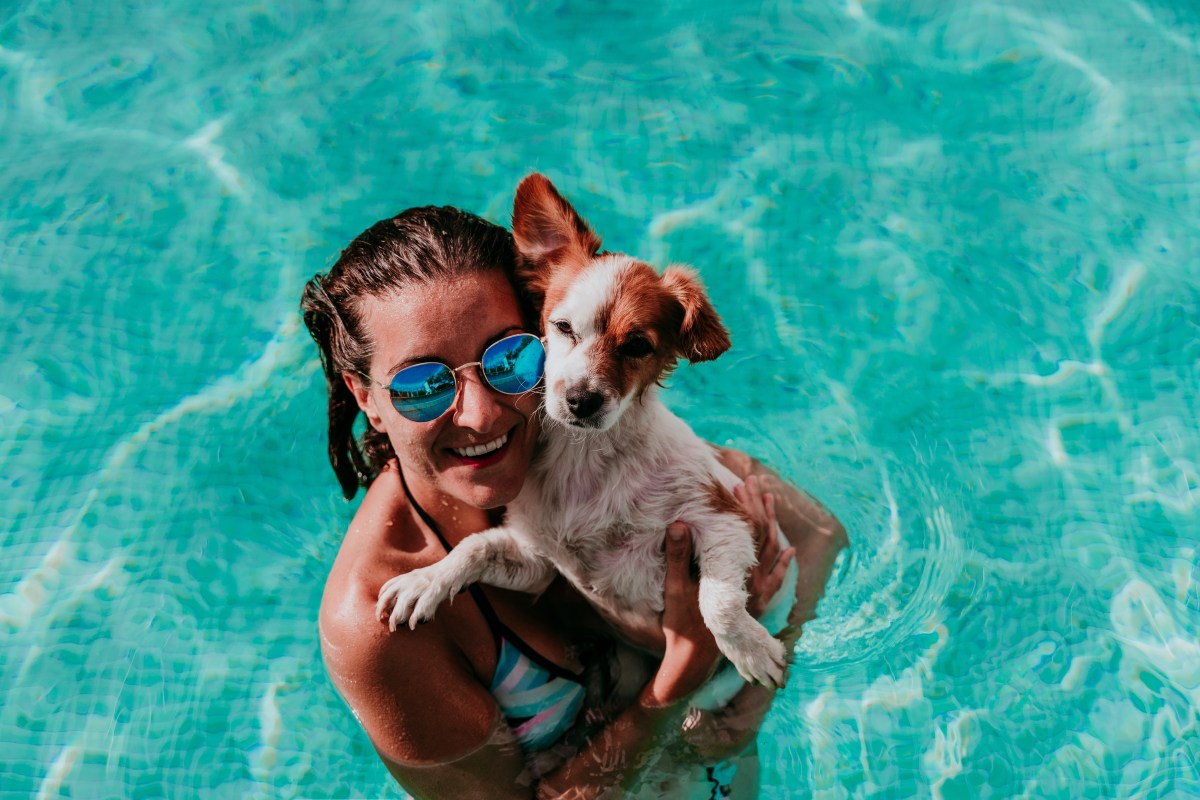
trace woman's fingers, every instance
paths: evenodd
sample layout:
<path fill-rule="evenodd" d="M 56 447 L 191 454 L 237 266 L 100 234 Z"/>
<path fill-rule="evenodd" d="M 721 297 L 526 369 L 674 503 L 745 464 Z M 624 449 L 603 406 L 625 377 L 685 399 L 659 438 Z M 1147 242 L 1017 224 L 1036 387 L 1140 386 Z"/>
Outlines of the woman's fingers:
<path fill-rule="evenodd" d="M 676 567 L 690 555 L 691 545 L 687 526 L 678 520 L 670 524 L 667 529 L 667 539 L 666 552 L 669 571 L 672 566 Z"/>
<path fill-rule="evenodd" d="M 669 705 L 685 697 L 702 684 L 710 675 L 719 654 L 712 636 L 705 625 L 699 610 L 699 581 L 692 571 L 692 537 L 686 526 L 677 522 L 668 527 L 666 543 L 666 576 L 664 590 L 663 628 L 665 643 L 663 659 L 654 678 L 648 688 L 647 702 L 653 706 Z"/>
<path fill-rule="evenodd" d="M 692 544 L 690 532 L 682 522 L 675 521 L 669 525 L 667 531 L 666 556 L 666 576 L 664 590 L 664 627 L 669 623 L 665 616 L 697 603 L 698 583 L 693 577 L 691 568 L 692 554 Z"/>
<path fill-rule="evenodd" d="M 756 580 L 748 592 L 747 611 L 756 618 L 760 617 L 765 611 L 771 600 L 783 586 L 788 566 L 794 560 L 795 554 L 794 548 L 788 548 L 768 567 L 755 567 Z"/>
<path fill-rule="evenodd" d="M 776 533 L 776 525 L 773 506 L 773 497 L 767 493 L 764 503 L 764 516 L 757 526 L 756 534 L 759 541 L 758 552 L 759 561 L 770 567 L 779 556 L 780 548 L 780 538 Z"/>
<path fill-rule="evenodd" d="M 748 609 L 753 616 L 759 616 L 782 584 L 782 576 L 785 570 L 780 568 L 782 560 L 780 537 L 776 535 L 776 521 L 774 495 L 764 491 L 761 481 L 755 476 L 750 476 L 741 484 L 735 487 L 734 493 L 751 521 L 756 550 L 756 563 L 750 570 L 747 576 Z"/>
<path fill-rule="evenodd" d="M 775 563 L 773 567 L 767 582 L 767 590 L 765 593 L 768 600 L 778 592 L 782 586 L 789 565 L 795 558 L 795 548 L 789 548 L 783 551 Z"/>
<path fill-rule="evenodd" d="M 772 537 L 768 536 L 773 526 L 769 523 L 773 521 L 773 507 L 772 496 L 768 493 L 763 491 L 761 483 L 756 477 L 751 476 L 742 484 L 735 487 L 735 497 L 741 502 L 743 509 L 750 518 L 753 525 L 757 548 L 761 552 L 762 548 Z"/>
<path fill-rule="evenodd" d="M 672 636 L 696 642 L 711 641 L 711 634 L 706 627 L 699 608 L 699 577 L 693 569 L 693 544 L 691 532 L 684 523 L 674 522 L 668 528 L 666 551 L 667 566 L 664 593 L 663 629 L 668 639 Z"/>
<path fill-rule="evenodd" d="M 747 491 L 750 497 L 752 504 L 757 510 L 763 507 L 762 498 L 762 493 L 760 483 L 756 476 L 749 476 L 746 482 L 747 486 Z"/>

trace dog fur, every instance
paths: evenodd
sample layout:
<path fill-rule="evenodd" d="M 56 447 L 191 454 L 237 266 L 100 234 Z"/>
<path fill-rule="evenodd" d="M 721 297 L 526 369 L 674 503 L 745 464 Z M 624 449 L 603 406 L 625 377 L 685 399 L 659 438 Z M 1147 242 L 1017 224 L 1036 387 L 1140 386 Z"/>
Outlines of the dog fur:
<path fill-rule="evenodd" d="M 692 533 L 700 576 L 699 609 L 720 650 L 747 681 L 781 687 L 786 666 L 785 647 L 746 611 L 745 576 L 756 559 L 751 525 L 730 490 L 738 480 L 717 462 L 713 449 L 658 400 L 658 385 L 682 357 L 694 362 L 714 359 L 730 347 L 729 336 L 693 272 L 671 265 L 660 276 L 652 267 L 627 255 L 600 252 L 600 239 L 545 177 L 534 173 L 521 182 L 514 201 L 513 226 L 525 286 L 539 307 L 547 349 L 542 447 L 502 526 L 469 536 L 437 564 L 393 578 L 380 591 L 378 609 L 392 627 L 431 618 L 439 605 L 475 581 L 523 591 L 541 591 L 559 571 L 619 630 L 635 631 L 661 625 L 665 571 L 663 536 L 669 523 L 682 519 Z"/>

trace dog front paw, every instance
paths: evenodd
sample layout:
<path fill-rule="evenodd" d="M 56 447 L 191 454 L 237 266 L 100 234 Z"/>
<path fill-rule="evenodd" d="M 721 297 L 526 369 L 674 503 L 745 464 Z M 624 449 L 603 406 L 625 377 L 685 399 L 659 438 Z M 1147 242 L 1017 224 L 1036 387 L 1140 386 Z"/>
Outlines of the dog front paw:
<path fill-rule="evenodd" d="M 759 684 L 771 689 L 783 688 L 788 661 L 786 648 L 782 642 L 772 636 L 764 629 L 758 627 L 758 632 L 746 646 L 723 651 L 739 673 L 747 682 Z"/>
<path fill-rule="evenodd" d="M 433 619 L 436 609 L 445 601 L 452 598 L 461 589 L 440 575 L 436 565 L 415 570 L 393 578 L 386 582 L 380 590 L 376 609 L 377 615 L 381 621 L 387 621 L 390 630 L 394 631 L 400 626 L 407 624 L 410 629 L 415 629 L 417 624 Z"/>

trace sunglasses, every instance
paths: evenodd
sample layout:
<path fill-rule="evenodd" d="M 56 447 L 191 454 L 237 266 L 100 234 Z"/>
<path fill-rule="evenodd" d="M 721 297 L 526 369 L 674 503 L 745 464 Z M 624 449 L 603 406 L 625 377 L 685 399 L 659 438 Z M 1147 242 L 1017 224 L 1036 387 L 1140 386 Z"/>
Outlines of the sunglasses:
<path fill-rule="evenodd" d="M 457 373 L 465 368 L 478 366 L 485 381 L 493 390 L 508 395 L 519 395 L 536 387 L 543 377 L 545 360 L 545 350 L 542 341 L 533 334 L 521 333 L 506 337 L 488 346 L 477 362 L 471 362 L 452 368 L 439 362 L 423 362 L 405 367 L 394 375 L 387 387 L 394 407 L 406 419 L 416 422 L 428 422 L 439 418 L 453 405 L 457 390 Z"/>

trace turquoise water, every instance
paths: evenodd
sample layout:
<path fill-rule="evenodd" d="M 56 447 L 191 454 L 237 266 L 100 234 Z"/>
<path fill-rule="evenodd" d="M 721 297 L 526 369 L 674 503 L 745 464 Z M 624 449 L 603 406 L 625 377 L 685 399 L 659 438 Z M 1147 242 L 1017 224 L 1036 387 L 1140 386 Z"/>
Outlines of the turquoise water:
<path fill-rule="evenodd" d="M 855 545 L 797 650 L 797 668 L 761 735 L 764 798 L 1165 797 L 1200 796 L 1200 436 L 1196 422 L 1200 384 L 1200 9 L 1164 2 L 762 2 L 750 16 L 712 2 L 473 3 L 228 5 L 8 2 L 0 12 L 3 355 L 0 425 L 0 795 L 7 797 L 400 797 L 323 673 L 313 624 L 324 578 L 350 514 L 323 456 L 323 393 L 314 350 L 297 321 L 299 288 L 365 226 L 410 205 L 449 202 L 506 222 L 515 183 L 533 168 L 547 172 L 615 249 L 699 267 L 734 335 L 735 350 L 715 363 L 680 370 L 667 399 L 708 438 L 752 451 L 822 499 L 844 520 Z"/>

